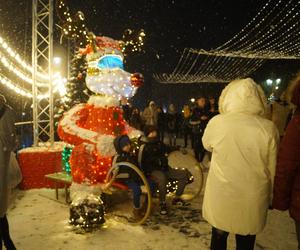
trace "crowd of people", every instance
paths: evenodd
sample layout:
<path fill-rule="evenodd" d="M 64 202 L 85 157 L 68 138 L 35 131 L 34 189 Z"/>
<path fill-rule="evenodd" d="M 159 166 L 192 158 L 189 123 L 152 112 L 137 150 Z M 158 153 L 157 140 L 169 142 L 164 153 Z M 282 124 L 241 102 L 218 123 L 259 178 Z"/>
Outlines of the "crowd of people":
<path fill-rule="evenodd" d="M 200 163 L 203 159 L 205 151 L 203 147 L 201 139 L 205 128 L 209 120 L 213 117 L 218 114 L 218 108 L 216 99 L 212 96 L 208 98 L 201 96 L 197 98 L 196 102 L 184 105 L 182 110 L 176 110 L 175 104 L 170 104 L 166 113 L 161 106 L 156 105 L 154 101 L 150 101 L 146 108 L 142 111 L 135 107 L 133 107 L 125 102 L 122 106 L 124 113 L 124 117 L 131 126 L 144 132 L 144 128 L 150 126 L 155 126 L 157 129 L 158 136 L 161 142 L 166 141 L 169 146 L 175 146 L 179 144 L 177 138 L 180 137 L 184 139 L 184 143 L 183 147 L 187 147 L 189 142 L 195 153 L 196 158 Z"/>
<path fill-rule="evenodd" d="M 290 89 L 291 97 L 289 104 L 285 101 L 278 99 L 273 104 L 268 104 L 262 88 L 250 78 L 237 80 L 229 83 L 223 91 L 219 99 L 218 108 L 214 99 L 210 97 L 208 106 L 204 97 L 199 97 L 193 107 L 185 105 L 182 113 L 176 112 L 173 104 L 170 105 L 166 114 L 151 101 L 148 106 L 140 115 L 141 127 L 157 126 L 159 140 L 163 141 L 165 132 L 167 134 L 170 147 L 176 145 L 176 139 L 179 134 L 183 135 L 185 147 L 188 143 L 188 136 L 190 135 L 192 145 L 197 161 L 202 162 L 206 150 L 211 153 L 211 163 L 204 194 L 202 214 L 212 227 L 211 250 L 226 250 L 229 232 L 236 235 L 236 250 L 254 250 L 256 235 L 264 229 L 268 213 L 268 209 L 289 210 L 291 216 L 295 221 L 297 237 L 300 243 L 300 188 L 299 184 L 300 172 L 300 118 L 299 113 L 300 101 L 300 75 Z M 277 115 L 284 109 L 284 115 Z M 290 105 L 294 105 L 292 110 Z"/>
<path fill-rule="evenodd" d="M 294 105 L 293 114 L 283 132 L 279 133 L 278 128 L 268 115 L 268 108 L 266 99 L 261 87 L 250 78 L 237 80 L 228 84 L 222 92 L 217 107 L 215 98 L 209 98 L 199 97 L 193 106 L 185 105 L 182 112 L 177 112 L 174 105 L 170 104 L 166 113 L 152 101 L 142 112 L 135 108 L 123 104 L 124 116 L 131 126 L 144 131 L 144 135 L 139 139 L 144 148 L 140 163 L 131 154 L 130 141 L 127 135 L 118 136 L 113 143 L 119 155 L 117 161 L 127 161 L 140 166 L 148 179 L 151 190 L 155 185 L 159 190 L 160 211 L 162 215 L 167 214 L 166 197 L 166 182 L 169 177 L 178 181 L 178 188 L 171 204 L 178 205 L 188 205 L 181 197 L 191 174 L 187 171 L 174 169 L 169 166 L 167 155 L 171 150 L 178 149 L 176 140 L 179 135 L 183 137 L 185 148 L 190 140 L 197 160 L 201 162 L 204 156 L 205 150 L 211 153 L 211 163 L 207 178 L 203 201 L 202 215 L 212 227 L 211 250 L 225 250 L 227 246 L 227 238 L 230 232 L 236 235 L 236 245 L 238 250 L 254 250 L 256 235 L 263 230 L 267 219 L 268 209 L 288 210 L 295 223 L 297 238 L 300 243 L 300 74 L 289 87 L 290 96 L 289 103 Z M 15 148 L 14 115 L 11 109 L 6 103 L 5 98 L 0 95 L 0 248 L 3 242 L 7 249 L 16 249 L 10 237 L 8 223 L 6 215 L 9 185 L 9 177 L 8 173 L 10 154 Z M 126 182 L 129 188 L 133 190 L 133 200 L 137 216 L 141 211 L 140 197 L 141 193 L 140 184 L 133 172 L 122 169 L 130 175 Z M 289 116 L 285 116 L 285 125 Z M 166 140 L 169 145 L 164 144 Z"/>

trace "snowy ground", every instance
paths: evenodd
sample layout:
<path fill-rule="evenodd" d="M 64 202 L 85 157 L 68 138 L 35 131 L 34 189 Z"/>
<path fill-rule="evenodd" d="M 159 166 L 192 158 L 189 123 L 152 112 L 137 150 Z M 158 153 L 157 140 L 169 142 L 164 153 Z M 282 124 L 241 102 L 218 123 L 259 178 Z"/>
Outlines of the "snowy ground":
<path fill-rule="evenodd" d="M 211 233 L 210 233 L 211 227 L 201 218 L 201 205 L 203 192 L 198 198 L 192 201 L 191 207 L 185 210 L 180 210 L 171 208 L 169 217 L 162 218 L 155 212 L 145 226 L 134 226 L 124 223 L 116 217 L 106 216 L 106 223 L 99 230 L 89 233 L 84 233 L 75 229 L 68 225 L 69 212 L 68 207 L 64 202 L 64 197 L 61 196 L 58 203 L 54 198 L 54 191 L 49 189 L 37 189 L 35 190 L 15 192 L 14 200 L 8 213 L 11 235 L 18 249 L 33 250 L 38 249 L 65 250 L 72 249 L 88 250 L 92 249 L 145 250 L 157 249 L 161 250 L 174 249 L 201 249 L 205 250 L 209 249 Z M 296 237 L 293 222 L 285 211 L 284 213 L 273 210 L 269 212 L 268 222 L 264 232 L 257 236 L 256 247 L 257 250 L 265 249 L 278 250 L 297 250 Z M 234 249 L 234 236 L 230 236 L 229 240 L 228 249 Z M 63 191 L 59 193 L 63 195 Z"/>

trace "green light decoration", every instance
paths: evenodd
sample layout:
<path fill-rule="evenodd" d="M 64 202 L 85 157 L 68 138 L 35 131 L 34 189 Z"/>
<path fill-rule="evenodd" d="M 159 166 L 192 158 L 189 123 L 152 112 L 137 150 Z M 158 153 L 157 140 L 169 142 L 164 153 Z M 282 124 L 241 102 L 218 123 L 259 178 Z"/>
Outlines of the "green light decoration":
<path fill-rule="evenodd" d="M 62 168 L 63 172 L 66 172 L 67 174 L 71 174 L 71 168 L 69 160 L 70 160 L 70 156 L 72 152 L 72 147 L 68 146 L 65 146 L 62 152 Z"/>

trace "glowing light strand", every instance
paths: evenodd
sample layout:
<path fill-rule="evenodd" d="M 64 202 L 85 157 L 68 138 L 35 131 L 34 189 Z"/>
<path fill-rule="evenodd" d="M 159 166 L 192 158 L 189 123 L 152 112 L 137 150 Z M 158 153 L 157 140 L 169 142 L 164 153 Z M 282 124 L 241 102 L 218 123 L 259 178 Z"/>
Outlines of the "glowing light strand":
<path fill-rule="evenodd" d="M 171 74 L 155 74 L 154 76 L 159 82 L 170 83 L 204 82 L 208 80 L 224 82 L 230 80 L 235 77 L 243 76 L 250 74 L 263 64 L 266 59 L 300 59 L 299 40 L 299 13 L 300 1 L 289 0 L 288 2 L 280 0 L 274 4 L 274 0 L 269 0 L 252 20 L 238 33 L 227 42 L 213 50 L 208 51 L 196 49 L 185 49 L 181 57 L 174 70 Z M 192 57 L 193 52 L 199 55 L 195 57 Z"/>
<path fill-rule="evenodd" d="M 241 40 L 236 38 L 240 37 L 243 33 L 245 33 L 248 28 L 251 29 L 252 28 L 249 28 L 263 13 L 264 11 L 269 15 L 274 12 L 274 7 L 273 9 L 269 11 L 265 11 L 265 10 L 270 4 L 273 0 L 269 0 L 262 8 L 252 20 L 239 32 L 229 40 L 220 46 L 215 49 L 218 50 L 225 50 L 227 47 L 226 46 L 231 43 L 236 39 L 237 41 Z M 281 0 L 278 1 L 281 2 Z"/>
<path fill-rule="evenodd" d="M 262 26 L 264 21 L 269 18 L 269 16 L 273 17 L 273 13 L 276 13 L 276 10 L 279 5 L 279 4 L 283 1 L 279 0 L 275 6 L 270 9 L 266 8 L 271 5 L 270 4 L 271 1 L 264 6 L 262 10 L 263 11 L 267 13 L 262 16 L 263 12 L 259 12 L 255 18 L 252 20 L 256 20 L 256 25 L 254 22 L 250 22 L 246 27 L 250 28 L 248 29 L 247 33 L 245 28 L 241 30 L 244 32 L 240 32 L 227 42 L 223 45 L 220 46 L 215 49 L 218 50 L 227 51 L 235 49 L 241 45 L 239 44 L 244 44 L 246 39 L 249 37 L 256 36 L 257 32 L 258 29 Z M 226 47 L 224 46 L 225 44 L 229 46 Z M 254 25 L 251 27 L 252 23 Z M 261 15 L 262 17 L 260 18 Z"/>
<path fill-rule="evenodd" d="M 251 39 L 249 39 L 239 46 L 236 47 L 235 50 L 241 50 L 245 52 L 250 51 L 255 51 L 259 50 L 262 51 L 262 47 L 259 47 L 260 45 L 266 43 L 269 39 L 269 43 L 274 43 L 274 37 L 278 37 L 282 36 L 282 29 L 286 31 L 286 27 L 291 21 L 297 17 L 298 13 L 297 12 L 295 16 L 294 14 L 289 20 L 288 17 L 292 14 L 292 10 L 296 10 L 294 6 L 289 12 L 285 9 L 281 9 L 278 13 L 273 19 L 260 30 L 256 30 L 255 35 L 251 35 Z M 292 26 L 292 24 L 288 30 L 290 31 Z M 278 19 L 277 23 L 273 23 Z M 258 37 L 258 39 L 255 38 Z M 283 18 L 282 17 L 283 14 Z"/>
<path fill-rule="evenodd" d="M 1 64 L 7 68 L 7 69 L 18 77 L 25 82 L 31 85 L 33 84 L 33 82 L 31 76 L 25 74 L 21 71 L 6 57 L 0 51 L 0 60 Z M 39 83 L 40 86 L 45 86 L 48 84 L 44 83 Z"/>
<path fill-rule="evenodd" d="M 32 66 L 27 63 L 23 60 L 19 54 L 14 51 L 13 50 L 5 41 L 0 35 L 0 49 L 2 49 L 13 59 L 24 69 L 31 73 L 32 73 L 33 69 Z M 43 80 L 47 80 L 50 78 L 44 74 L 40 72 L 38 72 L 38 77 L 42 79 Z"/>

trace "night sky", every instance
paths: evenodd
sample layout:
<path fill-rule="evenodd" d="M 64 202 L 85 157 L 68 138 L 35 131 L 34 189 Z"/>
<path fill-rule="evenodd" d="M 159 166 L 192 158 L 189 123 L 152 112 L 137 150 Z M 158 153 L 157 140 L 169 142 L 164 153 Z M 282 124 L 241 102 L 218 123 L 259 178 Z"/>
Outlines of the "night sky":
<path fill-rule="evenodd" d="M 148 100 L 154 99 L 160 104 L 167 104 L 173 102 L 180 107 L 188 98 L 202 94 L 218 96 L 225 84 L 205 84 L 165 85 L 156 83 L 152 77 L 152 73 L 170 73 L 175 67 L 184 48 L 189 47 L 195 48 L 212 49 L 224 43 L 243 28 L 257 13 L 267 1 L 263 0 L 210 0 L 204 1 L 194 0 L 86 0 L 69 0 L 68 2 L 71 12 L 75 13 L 79 9 L 85 14 L 87 27 L 97 35 L 104 35 L 121 40 L 123 31 L 128 28 L 135 30 L 144 29 L 146 34 L 145 46 L 142 53 L 129 55 L 126 60 L 126 69 L 130 72 L 139 72 L 145 75 L 145 83 L 134 98 L 134 104 L 143 108 Z M 31 0 L 18 0 L 14 1 L 0 0 L 0 18 L 1 30 L 0 35 L 7 39 L 8 43 L 20 53 L 30 60 L 31 56 Z M 299 61 L 277 61 L 267 62 L 264 66 L 254 73 L 252 77 L 259 82 L 270 77 L 280 77 L 288 81 L 300 67 Z M 56 51 L 63 51 L 67 40 L 63 39 L 63 44 L 59 45 L 60 31 L 56 26 L 55 31 L 55 45 Z M 19 103 L 10 98 L 11 105 L 19 107 Z M 55 16 L 55 22 L 59 24 L 59 20 Z M 0 87 L 1 92 L 7 91 Z"/>

